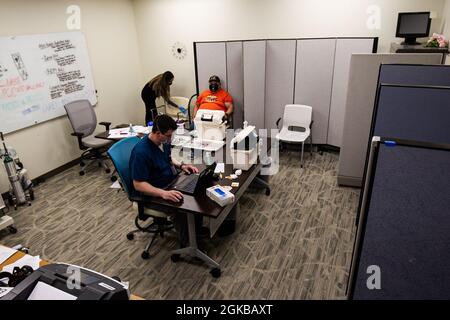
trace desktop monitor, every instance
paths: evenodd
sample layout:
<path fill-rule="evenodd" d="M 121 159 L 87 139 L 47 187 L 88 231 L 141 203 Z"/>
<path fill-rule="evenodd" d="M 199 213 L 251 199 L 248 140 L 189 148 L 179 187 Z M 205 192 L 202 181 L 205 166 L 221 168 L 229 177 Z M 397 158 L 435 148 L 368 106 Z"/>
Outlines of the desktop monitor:
<path fill-rule="evenodd" d="M 429 37 L 430 25 L 431 25 L 430 12 L 408 12 L 404 13 L 399 13 L 398 17 L 396 33 L 396 37 L 405 38 L 405 41 L 401 44 L 410 45 L 416 45 L 420 44 L 416 42 L 416 38 L 425 37 Z"/>

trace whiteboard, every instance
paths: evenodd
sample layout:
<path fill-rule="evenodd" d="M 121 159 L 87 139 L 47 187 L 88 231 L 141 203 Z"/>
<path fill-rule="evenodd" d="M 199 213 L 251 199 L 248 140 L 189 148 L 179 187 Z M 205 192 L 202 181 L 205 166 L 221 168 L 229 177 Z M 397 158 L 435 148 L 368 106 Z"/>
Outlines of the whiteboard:
<path fill-rule="evenodd" d="M 40 123 L 66 114 L 64 105 L 74 100 L 87 99 L 95 106 L 97 99 L 91 72 L 85 38 L 81 32 L 59 33 L 5 37 L 0 37 L 0 131 L 8 133 Z"/>

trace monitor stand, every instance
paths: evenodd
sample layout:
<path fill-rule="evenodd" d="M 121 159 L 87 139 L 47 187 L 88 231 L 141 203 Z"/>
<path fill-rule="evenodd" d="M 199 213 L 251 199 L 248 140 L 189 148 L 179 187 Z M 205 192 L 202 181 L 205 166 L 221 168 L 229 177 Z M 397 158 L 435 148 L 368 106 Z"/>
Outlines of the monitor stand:
<path fill-rule="evenodd" d="M 401 45 L 406 45 L 411 46 L 420 45 L 422 44 L 416 41 L 417 38 L 415 37 L 406 37 L 404 42 L 401 43 Z"/>

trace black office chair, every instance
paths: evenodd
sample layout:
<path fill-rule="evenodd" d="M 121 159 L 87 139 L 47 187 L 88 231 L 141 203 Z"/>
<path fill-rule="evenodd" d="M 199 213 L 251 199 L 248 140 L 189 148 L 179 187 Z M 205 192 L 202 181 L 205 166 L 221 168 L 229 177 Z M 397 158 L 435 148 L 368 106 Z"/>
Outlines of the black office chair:
<path fill-rule="evenodd" d="M 135 219 L 135 224 L 137 229 L 132 231 L 127 234 L 127 240 L 134 240 L 134 234 L 138 232 L 145 232 L 154 234 L 152 238 L 145 248 L 141 255 L 142 259 L 148 259 L 150 255 L 149 252 L 150 248 L 159 234 L 163 238 L 165 232 L 174 228 L 173 223 L 168 220 L 168 216 L 164 213 L 151 209 L 145 207 L 143 200 L 141 197 L 132 196 L 131 192 L 132 188 L 132 182 L 129 164 L 131 153 L 134 147 L 140 140 L 138 137 L 130 137 L 120 141 L 111 146 L 107 153 L 111 159 L 120 178 L 120 182 L 123 189 L 127 194 L 130 201 L 133 202 L 133 206 L 137 205 L 138 213 Z M 145 227 L 140 225 L 139 221 L 146 221 L 149 217 L 153 218 L 153 222 Z"/>
<path fill-rule="evenodd" d="M 113 142 L 108 140 L 96 138 L 94 132 L 97 125 L 97 119 L 93 107 L 88 100 L 78 100 L 69 103 L 64 106 L 74 132 L 70 134 L 77 137 L 79 147 L 83 152 L 80 159 L 80 165 L 81 169 L 79 172 L 80 175 L 84 175 L 87 166 L 97 162 L 99 166 L 104 168 L 106 173 L 111 173 L 108 165 L 103 161 L 107 159 L 105 152 Z M 110 122 L 101 122 L 98 124 L 105 126 L 105 130 L 109 130 Z M 85 161 L 89 161 L 88 165 Z"/>

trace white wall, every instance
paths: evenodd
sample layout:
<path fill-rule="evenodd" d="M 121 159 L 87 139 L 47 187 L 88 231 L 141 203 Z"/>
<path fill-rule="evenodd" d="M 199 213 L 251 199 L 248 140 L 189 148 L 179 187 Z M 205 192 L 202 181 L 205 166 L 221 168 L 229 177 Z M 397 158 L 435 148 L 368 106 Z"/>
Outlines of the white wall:
<path fill-rule="evenodd" d="M 443 12 L 443 26 L 442 31 L 444 35 L 448 40 L 450 37 L 450 0 L 446 0 Z M 450 65 L 450 55 L 447 55 L 446 62 L 446 64 Z"/>
<path fill-rule="evenodd" d="M 195 76 L 193 52 L 193 41 L 220 40 L 310 37 L 346 36 L 380 36 L 379 52 L 388 52 L 391 42 L 401 40 L 395 38 L 395 32 L 398 12 L 407 11 L 434 11 L 437 15 L 432 24 L 432 32 L 438 31 L 441 25 L 441 15 L 445 0 L 134 0 L 136 21 L 142 59 L 142 64 L 145 78 L 150 78 L 156 74 L 166 70 L 172 70 L 176 76 L 172 89 L 172 94 L 189 96 L 195 92 Z M 380 8 L 381 25 L 379 30 L 369 30 L 366 25 L 369 15 L 366 11 L 373 4 Z M 178 60 L 171 56 L 171 46 L 178 41 L 184 43 L 189 51 L 185 60 Z"/>
<path fill-rule="evenodd" d="M 443 34 L 448 38 L 450 38 L 450 0 L 446 0 L 445 3 L 445 5 L 443 11 Z"/>
<path fill-rule="evenodd" d="M 144 115 L 144 107 L 140 99 L 141 66 L 135 26 L 135 20 L 132 2 L 128 0 L 84 0 L 80 1 L 50 0 L 35 1 L 31 0 L 0 0 L 0 36 L 5 36 L 68 31 L 66 25 L 66 9 L 70 4 L 79 5 L 81 9 L 81 31 L 85 33 L 95 85 L 98 92 L 98 104 L 95 108 L 98 121 L 109 121 L 113 123 L 142 122 Z M 71 128 L 67 117 L 62 117 L 6 135 L 7 144 L 16 149 L 22 161 L 29 171 L 31 178 L 37 177 L 79 157 L 80 153 L 75 137 L 70 136 Z M 0 168 L 0 192 L 5 192 L 9 185 L 4 170 Z"/>

